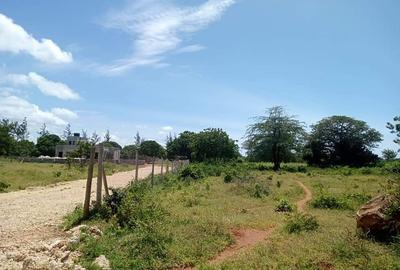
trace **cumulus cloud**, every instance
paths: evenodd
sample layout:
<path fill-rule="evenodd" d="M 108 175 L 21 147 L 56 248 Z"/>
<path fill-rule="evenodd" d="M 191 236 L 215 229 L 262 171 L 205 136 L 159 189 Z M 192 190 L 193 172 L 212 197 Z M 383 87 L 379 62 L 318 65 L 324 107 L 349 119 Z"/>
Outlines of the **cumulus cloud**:
<path fill-rule="evenodd" d="M 173 131 L 173 127 L 169 126 L 165 126 L 161 128 L 159 132 L 159 134 L 163 135 L 168 134 Z"/>
<path fill-rule="evenodd" d="M 29 54 L 36 59 L 46 63 L 69 63 L 73 61 L 72 53 L 64 51 L 55 43 L 52 40 L 43 38 L 40 41 L 34 38 L 31 34 L 27 33 L 23 27 L 13 22 L 13 20 L 0 13 L 0 51 L 15 53 L 15 54 L 24 53 Z"/>
<path fill-rule="evenodd" d="M 103 68 L 105 72 L 114 73 L 122 72 L 128 69 L 140 66 L 152 66 L 160 64 L 167 53 L 173 52 L 180 49 L 183 52 L 191 52 L 198 51 L 204 48 L 199 45 L 194 45 L 181 48 L 185 35 L 199 31 L 220 18 L 227 8 L 234 4 L 236 0 L 209 0 L 199 6 L 191 7 L 179 7 L 170 3 L 165 1 L 147 0 L 139 0 L 121 10 L 110 12 L 102 23 L 105 27 L 120 29 L 134 36 L 133 53 L 130 57 L 118 61 L 112 65 Z"/>
<path fill-rule="evenodd" d="M 52 113 L 57 116 L 63 119 L 70 120 L 72 120 L 78 118 L 78 115 L 74 112 L 70 110 L 63 108 L 57 108 L 59 107 L 51 109 L 51 113 Z"/>
<path fill-rule="evenodd" d="M 62 126 L 67 124 L 67 118 L 73 116 L 77 115 L 67 109 L 59 108 L 55 108 L 50 111 L 41 110 L 38 105 L 31 103 L 25 99 L 16 96 L 6 92 L 0 92 L 0 115 L 5 118 L 8 118 L 14 120 L 21 120 L 25 117 L 27 117 L 29 123 L 35 126 L 40 126 L 43 122 L 49 125 Z"/>
<path fill-rule="evenodd" d="M 39 89 L 43 94 L 56 97 L 60 99 L 67 100 L 75 100 L 80 98 L 79 94 L 65 84 L 58 82 L 51 81 L 40 75 L 34 72 L 30 72 L 28 75 L 20 74 L 9 74 L 0 80 L 0 83 L 5 84 L 9 83 L 15 86 L 33 86 Z"/>

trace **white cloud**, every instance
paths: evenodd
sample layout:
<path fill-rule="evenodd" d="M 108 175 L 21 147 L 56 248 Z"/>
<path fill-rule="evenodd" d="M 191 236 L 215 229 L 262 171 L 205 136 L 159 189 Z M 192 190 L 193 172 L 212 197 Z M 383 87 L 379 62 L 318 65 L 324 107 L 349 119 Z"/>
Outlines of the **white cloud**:
<path fill-rule="evenodd" d="M 162 127 L 158 133 L 162 135 L 164 135 L 168 134 L 173 131 L 173 127 L 169 126 L 165 126 L 163 127 Z"/>
<path fill-rule="evenodd" d="M 74 112 L 70 110 L 63 108 L 53 108 L 51 111 L 53 114 L 63 119 L 73 120 L 74 119 L 78 118 L 78 115 Z"/>
<path fill-rule="evenodd" d="M 58 82 L 53 82 L 34 72 L 30 72 L 28 75 L 20 74 L 9 74 L 0 80 L 0 83 L 4 84 L 5 83 L 9 83 L 15 86 L 34 86 L 38 88 L 43 94 L 56 97 L 60 99 L 67 100 L 75 100 L 80 98 L 79 94 L 65 84 Z"/>
<path fill-rule="evenodd" d="M 234 4 L 236 0 L 209 0 L 199 6 L 193 7 L 179 7 L 170 3 L 153 0 L 140 0 L 126 7 L 122 10 L 109 13 L 103 23 L 105 27 L 120 29 L 134 36 L 135 40 L 133 45 L 134 49 L 132 56 L 118 61 L 113 65 L 104 67 L 104 72 L 113 73 L 117 73 L 122 72 L 128 69 L 140 66 L 153 66 L 161 63 L 166 54 L 178 50 L 182 43 L 185 34 L 191 34 L 204 28 L 213 22 L 219 19 L 227 8 Z M 197 51 L 203 48 L 198 45 L 193 45 L 180 49 L 187 52 Z"/>
<path fill-rule="evenodd" d="M 189 53 L 201 51 L 205 49 L 205 47 L 200 45 L 191 45 L 184 47 L 177 50 L 176 52 L 179 53 Z"/>
<path fill-rule="evenodd" d="M 68 124 L 65 118 L 65 113 L 68 109 L 56 108 L 51 111 L 45 111 L 40 109 L 38 105 L 30 103 L 29 101 L 6 92 L 0 92 L 0 113 L 1 117 L 8 118 L 14 120 L 21 120 L 25 117 L 27 117 L 29 123 L 35 126 L 39 126 L 44 123 L 48 125 L 62 126 Z M 60 112 L 63 111 L 64 115 L 57 115 L 53 110 Z"/>
<path fill-rule="evenodd" d="M 30 34 L 25 31 L 24 28 L 19 25 L 14 23 L 13 20 L 0 13 L 0 51 L 10 52 L 15 54 L 22 53 L 26 53 L 43 62 L 48 63 L 69 63 L 73 61 L 72 53 L 63 51 L 59 46 L 49 39 L 41 39 L 40 41 L 36 39 Z"/>

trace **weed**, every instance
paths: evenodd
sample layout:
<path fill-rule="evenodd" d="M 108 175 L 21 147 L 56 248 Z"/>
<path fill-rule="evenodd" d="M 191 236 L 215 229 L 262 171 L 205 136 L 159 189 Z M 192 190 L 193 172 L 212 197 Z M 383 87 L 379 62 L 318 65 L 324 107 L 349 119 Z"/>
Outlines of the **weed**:
<path fill-rule="evenodd" d="M 320 194 L 311 203 L 314 208 L 327 209 L 349 209 L 349 208 L 348 204 L 344 201 L 339 199 L 339 198 L 332 196 L 333 195 Z"/>
<path fill-rule="evenodd" d="M 293 211 L 293 207 L 287 200 L 283 199 L 281 199 L 278 203 L 276 207 L 275 206 L 275 211 L 278 212 L 291 212 Z"/>
<path fill-rule="evenodd" d="M 293 215 L 287 220 L 285 227 L 285 228 L 288 233 L 299 233 L 303 231 L 311 231 L 316 230 L 319 226 L 317 221 L 315 217 L 311 215 L 307 214 L 303 214 L 297 213 Z"/>
<path fill-rule="evenodd" d="M 5 192 L 10 186 L 10 184 L 0 181 L 0 192 Z"/>

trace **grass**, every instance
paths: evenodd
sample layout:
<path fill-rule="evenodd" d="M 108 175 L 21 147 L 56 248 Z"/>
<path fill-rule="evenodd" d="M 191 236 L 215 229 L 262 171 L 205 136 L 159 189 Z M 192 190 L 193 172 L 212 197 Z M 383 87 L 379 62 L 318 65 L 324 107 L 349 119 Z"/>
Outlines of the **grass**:
<path fill-rule="evenodd" d="M 70 168 L 63 164 L 39 163 L 28 163 L 10 159 L 0 158 L 0 192 L 6 192 L 26 189 L 28 187 L 41 186 L 74 180 L 83 179 L 87 176 L 87 167 L 73 166 Z M 133 166 L 111 163 L 105 163 L 106 174 L 111 174 L 116 172 L 130 170 Z M 5 185 L 3 189 L 1 187 L 1 182 Z M 95 168 L 94 173 L 97 174 L 97 169 Z"/>
<path fill-rule="evenodd" d="M 144 202 L 139 198 L 128 200 L 137 203 L 130 206 L 141 205 L 141 210 L 131 210 L 124 220 L 134 216 L 134 224 L 142 224 L 146 229 L 118 224 L 118 215 L 104 218 L 98 217 L 88 221 L 102 228 L 106 235 L 98 240 L 86 236 L 77 248 L 83 253 L 80 263 L 88 269 L 95 269 L 92 263 L 95 257 L 103 254 L 111 261 L 112 269 L 169 269 L 180 266 L 196 266 L 200 269 L 367 269 L 400 269 L 400 257 L 398 244 L 387 245 L 375 242 L 358 236 L 355 226 L 355 211 L 365 200 L 382 192 L 388 176 L 384 174 L 374 172 L 366 174 L 355 172 L 345 176 L 340 169 L 336 175 L 332 169 L 326 171 L 312 168 L 300 169 L 297 164 L 294 173 L 286 171 L 275 173 L 263 167 L 240 172 L 240 168 L 228 169 L 232 179 L 224 181 L 225 173 L 215 169 L 213 174 L 220 176 L 209 176 L 202 179 L 190 180 L 191 171 L 185 171 L 185 180 L 180 180 L 173 176 L 168 176 L 162 184 L 143 190 Z M 208 261 L 235 241 L 229 233 L 234 228 L 251 228 L 264 230 L 272 226 L 276 228 L 271 237 L 256 246 L 218 265 L 209 265 Z M 302 189 L 297 185 L 296 180 L 303 182 L 317 196 L 321 191 L 336 198 L 343 198 L 351 207 L 332 209 L 306 207 L 306 216 L 295 213 L 280 213 L 276 211 L 277 205 L 293 205 L 304 196 Z M 159 209 L 163 214 L 155 224 L 145 216 L 153 214 L 153 209 Z M 255 190 L 268 190 L 260 196 L 254 196 Z M 145 254 L 136 252 L 138 246 Z M 196 167 L 196 177 L 201 174 Z"/>

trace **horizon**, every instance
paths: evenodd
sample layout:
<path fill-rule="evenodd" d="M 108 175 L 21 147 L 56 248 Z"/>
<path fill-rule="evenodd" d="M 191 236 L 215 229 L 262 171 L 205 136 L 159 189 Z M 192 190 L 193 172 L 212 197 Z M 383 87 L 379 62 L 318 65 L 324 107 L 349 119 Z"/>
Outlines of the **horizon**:
<path fill-rule="evenodd" d="M 384 148 L 397 149 L 386 124 L 399 114 L 400 78 L 396 73 L 400 65 L 400 19 L 397 14 L 400 4 L 396 1 L 388 1 L 383 4 L 361 1 L 337 1 L 330 3 L 311 1 L 306 4 L 294 2 L 214 0 L 166 1 L 149 0 L 129 1 L 71 1 L 62 4 L 41 0 L 20 5 L 14 1 L 4 1 L 0 7 L 0 117 L 16 121 L 28 118 L 30 140 L 34 140 L 41 125 L 45 122 L 51 133 L 61 134 L 67 123 L 71 124 L 72 131 L 81 133 L 82 129 L 88 130 L 89 135 L 94 132 L 103 137 L 107 129 L 111 132 L 112 139 L 123 146 L 132 144 L 137 130 L 144 138 L 164 144 L 168 133 L 177 135 L 186 130 L 197 132 L 209 127 L 222 128 L 240 144 L 252 117 L 261 115 L 268 107 L 281 106 L 308 126 L 326 117 L 334 115 L 346 115 L 365 122 L 383 134 L 384 140 L 374 152 L 380 153 Z"/>

